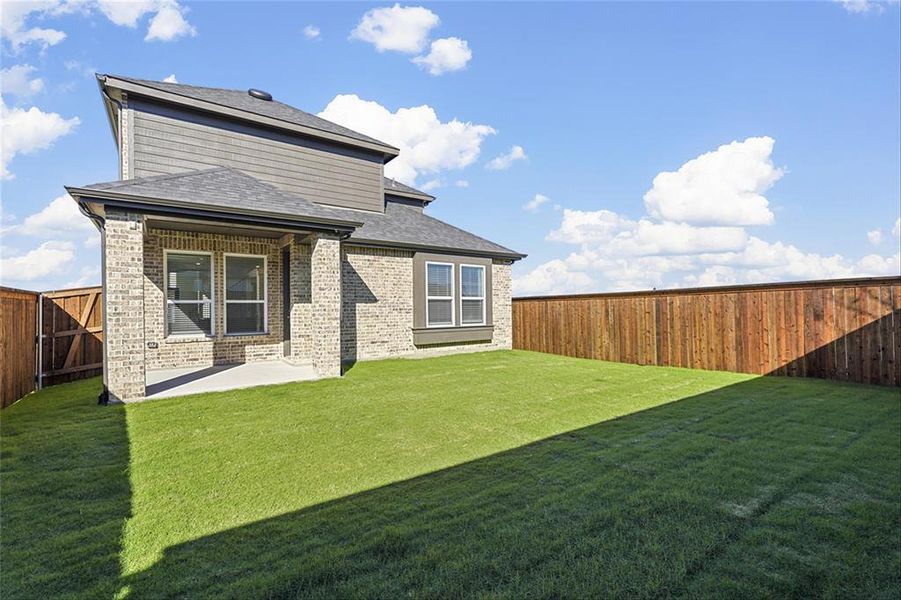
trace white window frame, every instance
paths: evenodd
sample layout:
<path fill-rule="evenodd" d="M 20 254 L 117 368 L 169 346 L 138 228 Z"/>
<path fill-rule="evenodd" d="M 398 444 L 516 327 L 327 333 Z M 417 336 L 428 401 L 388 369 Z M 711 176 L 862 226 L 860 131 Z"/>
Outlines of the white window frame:
<path fill-rule="evenodd" d="M 456 326 L 455 281 L 455 268 L 454 263 L 433 261 L 426 261 L 424 277 L 425 283 L 425 324 L 427 328 L 443 328 Z M 430 296 L 428 289 L 428 273 L 429 265 L 446 266 L 450 266 L 450 286 L 451 296 Z M 445 323 L 437 324 L 430 324 L 429 313 L 429 300 L 450 300 L 451 306 L 451 320 L 450 324 Z"/>
<path fill-rule="evenodd" d="M 222 266 L 223 270 L 223 314 L 224 336 L 251 336 L 268 335 L 269 331 L 268 326 L 268 259 L 266 255 L 247 254 L 235 253 L 224 253 Z M 254 258 L 263 258 L 263 300 L 228 300 L 227 261 L 229 257 Z M 263 331 L 251 332 L 242 332 L 230 333 L 228 329 L 227 320 L 227 307 L 229 303 L 236 304 L 259 304 L 261 301 L 263 305 Z"/>
<path fill-rule="evenodd" d="M 165 338 L 205 338 L 214 337 L 216 333 L 216 300 L 215 259 L 213 252 L 170 249 L 164 249 L 164 328 Z M 182 300 L 174 301 L 168 299 L 169 279 L 169 272 L 168 263 L 170 254 L 185 255 L 208 256 L 210 260 L 210 318 L 211 324 L 210 333 L 169 333 L 168 314 L 170 304 L 182 303 L 187 304 L 203 304 L 207 301 L 197 300 Z"/>
<path fill-rule="evenodd" d="M 460 277 L 461 284 L 460 291 L 460 327 L 485 326 L 487 323 L 487 302 L 486 298 L 487 288 L 487 271 L 485 265 L 465 264 L 459 264 L 461 276 Z M 462 271 L 464 267 L 480 269 L 482 273 L 482 296 L 464 296 L 462 287 L 463 283 Z M 464 300 L 482 300 L 482 317 L 480 322 L 476 323 L 463 323 L 463 304 Z"/>

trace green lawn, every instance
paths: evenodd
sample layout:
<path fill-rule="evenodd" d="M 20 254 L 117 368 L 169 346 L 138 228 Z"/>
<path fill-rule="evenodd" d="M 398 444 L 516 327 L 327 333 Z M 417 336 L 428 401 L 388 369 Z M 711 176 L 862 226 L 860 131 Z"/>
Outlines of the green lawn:
<path fill-rule="evenodd" d="M 901 393 L 896 389 L 818 381 L 615 364 L 515 351 L 357 364 L 344 378 L 107 407 L 96 406 L 97 380 L 58 386 L 30 396 L 2 412 L 0 597 L 369 597 L 802 596 L 898 598 L 901 591 Z"/>

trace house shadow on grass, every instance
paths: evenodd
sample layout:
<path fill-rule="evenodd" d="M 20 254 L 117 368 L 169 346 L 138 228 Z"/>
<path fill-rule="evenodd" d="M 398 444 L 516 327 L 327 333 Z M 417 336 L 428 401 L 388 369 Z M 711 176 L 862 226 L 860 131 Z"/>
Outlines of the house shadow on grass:
<path fill-rule="evenodd" d="M 556 436 L 478 460 L 167 548 L 158 563 L 121 581 L 132 597 L 450 597 L 473 596 L 526 597 L 769 596 L 898 596 L 899 528 L 897 503 L 901 487 L 897 449 L 900 404 L 892 393 L 874 387 L 770 377 L 753 380 Z M 122 518 L 103 513 L 112 537 Z"/>
<path fill-rule="evenodd" d="M 120 552 L 124 526 L 131 509 L 131 492 L 128 474 L 129 448 L 124 405 L 98 407 L 95 400 L 101 384 L 99 378 L 46 389 L 3 410 L 2 417 L 2 542 L 0 554 L 0 598 L 36 598 L 71 597 L 112 598 L 120 588 Z"/>

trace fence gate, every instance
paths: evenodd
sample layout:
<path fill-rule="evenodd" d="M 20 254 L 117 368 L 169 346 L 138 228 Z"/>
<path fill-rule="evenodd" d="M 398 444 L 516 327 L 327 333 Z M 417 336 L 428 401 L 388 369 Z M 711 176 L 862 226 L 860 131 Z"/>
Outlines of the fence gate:
<path fill-rule="evenodd" d="M 102 374 L 103 339 L 102 324 L 102 296 L 100 287 L 43 293 L 41 299 L 41 321 L 42 341 L 40 351 L 41 364 L 40 373 L 42 386 L 53 385 Z"/>

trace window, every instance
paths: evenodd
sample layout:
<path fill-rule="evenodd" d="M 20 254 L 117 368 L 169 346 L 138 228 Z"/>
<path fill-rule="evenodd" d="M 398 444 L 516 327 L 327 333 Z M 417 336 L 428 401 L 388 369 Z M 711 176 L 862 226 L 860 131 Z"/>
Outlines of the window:
<path fill-rule="evenodd" d="M 461 285 L 461 325 L 485 325 L 485 266 L 461 265 L 460 269 Z"/>
<path fill-rule="evenodd" d="M 453 264 L 426 262 L 426 323 L 428 327 L 453 326 L 454 322 Z"/>
<path fill-rule="evenodd" d="M 167 335 L 213 335 L 213 293 L 212 256 L 208 254 L 167 252 L 165 256 L 166 316 L 166 325 Z"/>
<path fill-rule="evenodd" d="M 262 256 L 225 255 L 225 333 L 234 335 L 261 334 L 266 333 L 267 309 L 266 258 Z"/>

